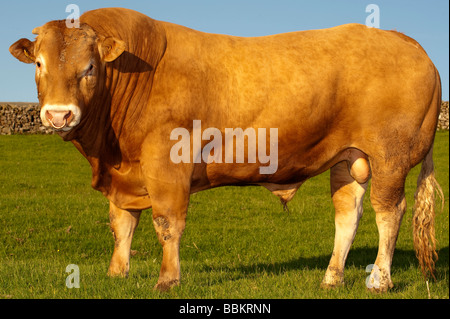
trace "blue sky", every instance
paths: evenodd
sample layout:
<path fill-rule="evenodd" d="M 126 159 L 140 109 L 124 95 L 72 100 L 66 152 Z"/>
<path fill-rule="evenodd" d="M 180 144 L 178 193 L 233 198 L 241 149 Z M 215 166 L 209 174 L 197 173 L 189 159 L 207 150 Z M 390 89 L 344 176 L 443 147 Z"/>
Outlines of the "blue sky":
<path fill-rule="evenodd" d="M 66 6 L 72 3 L 78 5 L 82 13 L 89 10 L 104 7 L 125 7 L 139 11 L 157 20 L 168 21 L 206 32 L 228 34 L 242 36 L 260 36 L 292 31 L 325 28 L 352 22 L 364 24 L 368 15 L 365 8 L 370 4 L 377 4 L 380 10 L 380 28 L 400 31 L 416 39 L 425 49 L 437 67 L 441 75 L 443 87 L 443 100 L 449 100 L 449 0 L 367 0 L 318 0 L 314 1 L 292 0 L 184 0 L 127 0 L 100 1 L 72 0 L 68 1 L 56 0 L 31 1 L 1 1 L 0 18 L 0 101 L 23 101 L 30 102 L 37 101 L 34 79 L 34 66 L 21 63 L 13 58 L 8 51 L 9 46 L 21 37 L 34 38 L 30 31 L 34 28 L 54 19 L 65 19 L 70 14 L 65 12 Z"/>

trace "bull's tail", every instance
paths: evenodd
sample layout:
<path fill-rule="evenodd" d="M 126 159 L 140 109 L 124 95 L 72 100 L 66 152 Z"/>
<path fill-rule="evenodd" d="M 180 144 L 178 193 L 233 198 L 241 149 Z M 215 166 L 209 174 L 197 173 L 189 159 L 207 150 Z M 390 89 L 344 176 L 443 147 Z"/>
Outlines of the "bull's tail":
<path fill-rule="evenodd" d="M 433 158 L 433 147 L 431 147 L 422 164 L 422 168 L 417 181 L 417 189 L 415 195 L 415 202 L 413 212 L 413 234 L 415 251 L 421 267 L 422 272 L 427 279 L 431 275 L 435 280 L 435 263 L 438 259 L 438 255 L 436 251 L 435 226 L 435 193 L 437 192 L 442 201 L 442 207 L 444 204 L 444 197 L 442 189 L 435 178 Z"/>

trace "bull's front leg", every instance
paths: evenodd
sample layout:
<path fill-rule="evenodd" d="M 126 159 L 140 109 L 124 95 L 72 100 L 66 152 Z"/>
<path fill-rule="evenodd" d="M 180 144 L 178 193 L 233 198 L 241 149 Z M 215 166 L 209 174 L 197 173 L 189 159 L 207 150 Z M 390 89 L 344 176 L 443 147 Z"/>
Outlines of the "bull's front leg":
<path fill-rule="evenodd" d="M 114 250 L 108 271 L 108 275 L 113 277 L 118 276 L 124 277 L 128 276 L 130 265 L 130 255 L 132 238 L 139 221 L 141 211 L 129 211 L 118 208 L 114 203 L 110 202 L 110 227 L 112 231 L 115 242 Z"/>
<path fill-rule="evenodd" d="M 162 245 L 163 253 L 162 261 L 159 278 L 155 288 L 161 291 L 165 291 L 174 286 L 179 285 L 180 281 L 180 262 L 179 249 L 181 237 L 185 228 L 185 223 L 189 197 L 189 191 L 179 184 L 159 182 L 153 190 L 151 194 L 153 211 L 153 222 L 159 241 Z"/>
<path fill-rule="evenodd" d="M 165 291 L 172 287 L 180 284 L 180 240 L 185 228 L 186 217 L 190 195 L 191 179 L 194 167 L 193 163 L 175 163 L 169 155 L 171 152 L 171 145 L 167 140 L 161 139 L 161 144 L 153 139 L 142 146 L 142 152 L 145 156 L 141 159 L 141 167 L 147 190 L 152 202 L 152 207 L 153 223 L 158 239 L 162 246 L 163 254 L 159 277 L 155 287 L 156 290 Z M 153 132 L 152 136 L 170 136 L 170 131 L 166 131 L 161 128 L 162 132 Z"/>

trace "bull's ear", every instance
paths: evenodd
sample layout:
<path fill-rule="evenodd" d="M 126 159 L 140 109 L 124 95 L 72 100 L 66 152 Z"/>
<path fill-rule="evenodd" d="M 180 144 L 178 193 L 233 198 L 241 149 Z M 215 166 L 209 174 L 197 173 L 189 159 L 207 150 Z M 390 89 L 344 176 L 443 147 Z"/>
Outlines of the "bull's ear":
<path fill-rule="evenodd" d="M 99 50 L 101 58 L 106 62 L 111 62 L 118 58 L 126 49 L 126 45 L 125 42 L 116 38 L 110 37 L 108 37 L 101 40 L 100 41 L 99 46 Z"/>
<path fill-rule="evenodd" d="M 16 42 L 12 45 L 11 45 L 9 49 L 10 53 L 20 61 L 26 63 L 34 63 L 36 58 L 35 59 L 34 50 L 34 45 L 35 43 L 30 41 L 30 40 L 23 38 Z"/>

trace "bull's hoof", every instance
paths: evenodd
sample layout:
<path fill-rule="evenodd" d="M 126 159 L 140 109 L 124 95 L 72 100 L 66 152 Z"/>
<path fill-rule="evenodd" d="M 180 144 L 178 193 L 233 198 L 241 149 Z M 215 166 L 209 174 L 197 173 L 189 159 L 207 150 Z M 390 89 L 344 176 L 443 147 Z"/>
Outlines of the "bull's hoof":
<path fill-rule="evenodd" d="M 155 285 L 154 290 L 157 290 L 161 292 L 166 292 L 172 288 L 179 285 L 179 280 L 173 280 L 169 281 L 159 282 Z"/>
<path fill-rule="evenodd" d="M 370 292 L 375 293 L 385 293 L 390 289 L 394 287 L 394 285 L 390 277 L 389 273 L 380 271 L 378 267 L 373 269 L 372 272 L 370 276 L 366 279 L 366 286 Z"/>
<path fill-rule="evenodd" d="M 127 278 L 128 276 L 128 271 L 118 271 L 109 269 L 107 273 L 107 276 L 114 278 Z"/>
<path fill-rule="evenodd" d="M 327 270 L 320 286 L 322 289 L 329 290 L 344 286 L 344 275 L 343 270 L 339 269 L 338 267 L 328 266 Z"/>
<path fill-rule="evenodd" d="M 124 262 L 121 260 L 117 258 L 112 258 L 112 259 L 109 266 L 107 274 L 110 277 L 120 277 L 127 278 L 128 276 L 129 271 L 130 267 L 128 262 Z"/>
<path fill-rule="evenodd" d="M 381 285 L 373 287 L 368 287 L 368 291 L 369 291 L 372 293 L 378 294 L 383 293 L 387 293 L 390 288 L 391 290 L 394 286 L 392 282 L 390 282 L 387 284 Z"/>

